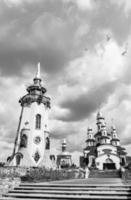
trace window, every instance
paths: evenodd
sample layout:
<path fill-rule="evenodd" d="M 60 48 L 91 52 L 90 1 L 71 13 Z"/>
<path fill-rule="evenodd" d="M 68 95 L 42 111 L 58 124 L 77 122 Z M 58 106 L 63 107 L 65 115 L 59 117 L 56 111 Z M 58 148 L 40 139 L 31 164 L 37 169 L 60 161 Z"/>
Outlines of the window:
<path fill-rule="evenodd" d="M 40 129 L 41 127 L 41 116 L 42 115 L 38 114 L 36 116 L 36 129 Z"/>
<path fill-rule="evenodd" d="M 50 141 L 48 137 L 46 137 L 46 145 L 45 149 L 50 149 Z"/>
<path fill-rule="evenodd" d="M 27 138 L 28 140 L 27 135 L 23 134 L 21 137 L 20 145 L 21 149 L 22 147 L 25 148 L 27 147 Z"/>

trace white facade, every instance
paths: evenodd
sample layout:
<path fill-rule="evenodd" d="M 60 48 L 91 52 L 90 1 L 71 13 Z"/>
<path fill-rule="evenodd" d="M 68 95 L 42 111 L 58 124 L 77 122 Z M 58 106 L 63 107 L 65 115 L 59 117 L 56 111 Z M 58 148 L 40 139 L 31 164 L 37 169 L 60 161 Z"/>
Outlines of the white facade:
<path fill-rule="evenodd" d="M 102 145 L 98 147 L 97 148 L 97 157 L 95 161 L 96 162 L 96 166 L 99 170 L 103 170 L 103 165 L 107 163 L 115 163 L 115 165 L 116 169 L 120 169 L 120 159 L 117 154 L 117 148 L 114 146 L 106 144 L 107 145 Z"/>
<path fill-rule="evenodd" d="M 41 85 L 40 73 L 40 69 L 38 65 L 38 71 L 36 76 L 34 79 L 34 83 L 27 88 L 28 93 L 25 96 L 20 99 L 22 110 L 19 123 L 15 144 L 12 162 L 11 160 L 10 165 L 16 165 L 29 167 L 34 166 L 40 166 L 51 167 L 50 152 L 50 141 L 48 127 L 48 114 L 50 106 L 50 98 L 45 96 L 46 89 Z"/>
<path fill-rule="evenodd" d="M 97 131 L 94 135 L 91 128 L 88 128 L 87 134 L 86 147 L 85 149 L 84 147 L 84 162 L 83 164 L 88 166 L 89 167 L 96 168 L 100 170 L 109 169 L 120 169 L 121 166 L 125 166 L 126 164 L 126 153 L 124 148 L 120 146 L 120 141 L 118 138 L 115 126 L 114 125 L 111 127 L 111 131 L 107 131 L 105 119 L 100 111 L 99 113 L 98 111 L 97 118 L 97 123 L 96 121 L 97 127 Z"/>

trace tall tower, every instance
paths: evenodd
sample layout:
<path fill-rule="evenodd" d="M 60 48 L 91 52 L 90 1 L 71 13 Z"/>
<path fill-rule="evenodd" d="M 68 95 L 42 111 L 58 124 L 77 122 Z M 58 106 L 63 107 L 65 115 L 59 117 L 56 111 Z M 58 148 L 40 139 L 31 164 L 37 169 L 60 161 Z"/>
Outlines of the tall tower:
<path fill-rule="evenodd" d="M 46 88 L 42 86 L 42 81 L 40 75 L 40 63 L 38 63 L 37 70 L 37 72 L 33 80 L 33 84 L 27 87 L 27 94 L 20 99 L 19 102 L 21 106 L 21 112 L 15 142 L 12 158 L 10 165 L 23 166 L 45 166 L 49 165 L 50 161 L 49 157 L 50 141 L 48 127 L 48 112 L 50 108 L 50 98 L 45 96 L 46 90 Z"/>

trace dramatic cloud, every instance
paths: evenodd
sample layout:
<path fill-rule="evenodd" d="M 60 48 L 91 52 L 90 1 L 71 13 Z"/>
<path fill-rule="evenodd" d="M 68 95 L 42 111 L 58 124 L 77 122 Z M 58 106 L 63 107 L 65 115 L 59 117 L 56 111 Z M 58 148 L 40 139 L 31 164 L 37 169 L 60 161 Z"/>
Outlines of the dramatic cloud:
<path fill-rule="evenodd" d="M 116 87 L 116 83 L 114 82 L 110 82 L 112 83 L 107 83 L 99 88 L 91 88 L 91 90 L 89 92 L 82 94 L 75 99 L 75 98 L 68 99 L 64 102 L 61 103 L 61 107 L 68 109 L 69 109 L 69 114 L 65 115 L 66 116 L 62 118 L 60 115 L 60 118 L 61 120 L 74 121 L 78 121 L 84 119 L 85 117 L 89 117 L 91 113 L 101 108 L 102 106 L 102 104 L 107 103 L 108 98 L 111 93 L 114 92 L 114 91 Z"/>
<path fill-rule="evenodd" d="M 130 126 L 131 116 L 131 75 L 130 71 L 131 61 L 131 29 L 130 25 L 131 17 L 131 4 L 129 0 L 110 1 L 96 0 L 36 0 L 2 0 L 0 3 L 0 115 L 0 131 L 1 145 L 0 149 L 2 153 L 1 159 L 10 154 L 17 129 L 20 111 L 20 107 L 18 103 L 18 99 L 25 94 L 25 86 L 32 82 L 37 62 L 41 61 L 41 67 L 43 83 L 48 90 L 47 95 L 51 96 L 50 126 L 52 141 L 52 152 L 59 153 L 61 149 L 61 141 L 66 137 L 68 144 L 68 150 L 72 153 L 74 160 L 78 160 L 78 154 L 80 156 L 85 145 L 87 126 L 93 126 L 94 134 L 96 130 L 95 121 L 96 113 L 100 108 L 106 117 L 108 127 L 109 131 L 112 117 L 116 125 L 118 134 L 121 140 L 121 144 L 125 145 L 129 153 L 131 143 L 130 136 L 131 124 Z"/>

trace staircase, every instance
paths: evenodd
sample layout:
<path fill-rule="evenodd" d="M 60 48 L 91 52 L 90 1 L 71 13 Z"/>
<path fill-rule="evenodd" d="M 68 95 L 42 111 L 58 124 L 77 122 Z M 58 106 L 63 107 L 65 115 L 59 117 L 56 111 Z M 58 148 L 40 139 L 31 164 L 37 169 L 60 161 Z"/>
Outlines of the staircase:
<path fill-rule="evenodd" d="M 47 200 L 83 200 L 81 199 L 88 200 L 86 199 L 91 200 L 91 199 L 98 200 L 96 199 L 103 200 L 112 200 L 116 199 L 118 200 L 131 199 L 131 184 L 124 184 L 121 179 L 117 178 L 107 178 L 99 179 L 95 178 L 92 178 L 88 179 L 79 179 L 73 180 L 57 181 L 45 183 L 22 183 L 17 187 L 10 191 L 2 197 L 1 196 L 0 200 L 28 200 L 38 200 L 42 199 Z"/>
<path fill-rule="evenodd" d="M 111 177 L 116 178 L 120 178 L 120 172 L 117 170 L 106 170 L 108 171 L 104 170 L 100 171 L 101 170 L 94 170 L 90 171 L 89 179 L 90 178 L 113 178 Z"/>

